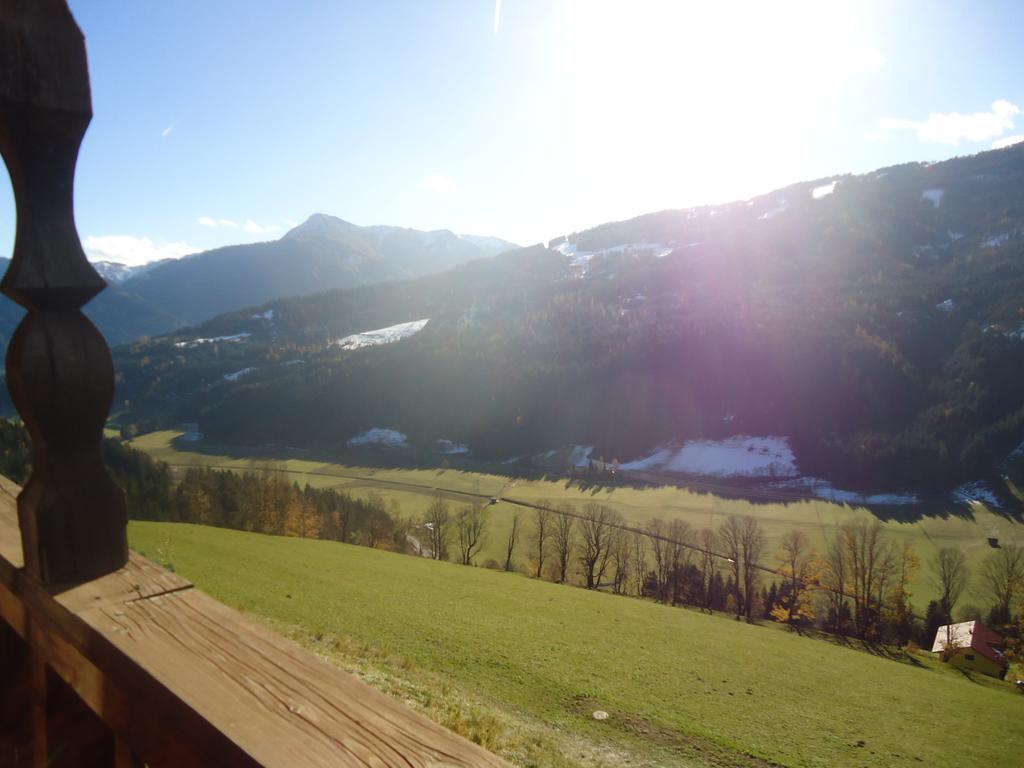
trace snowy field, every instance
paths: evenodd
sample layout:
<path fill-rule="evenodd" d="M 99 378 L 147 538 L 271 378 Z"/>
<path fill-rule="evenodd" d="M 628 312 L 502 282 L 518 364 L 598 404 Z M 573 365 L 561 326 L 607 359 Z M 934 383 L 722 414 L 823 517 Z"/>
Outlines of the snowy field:
<path fill-rule="evenodd" d="M 407 435 L 392 429 L 374 427 L 347 440 L 347 446 L 353 447 L 373 445 L 391 448 L 402 448 L 407 446 Z"/>
<path fill-rule="evenodd" d="M 867 495 L 836 488 L 828 481 L 812 477 L 801 477 L 794 479 L 772 484 L 772 488 L 782 490 L 801 490 L 809 492 L 814 497 L 833 502 L 852 505 L 908 505 L 917 503 L 919 500 L 917 496 L 907 493 L 887 493 Z"/>
<path fill-rule="evenodd" d="M 468 445 L 454 441 L 439 438 L 436 442 L 438 452 L 447 455 L 463 455 L 471 453 Z"/>
<path fill-rule="evenodd" d="M 821 199 L 834 193 L 837 182 L 834 181 L 827 184 L 818 186 L 812 189 L 811 194 L 813 199 Z"/>
<path fill-rule="evenodd" d="M 608 255 L 635 252 L 641 252 L 650 253 L 657 258 L 662 258 L 672 253 L 673 247 L 669 245 L 658 243 L 629 243 L 595 251 L 584 251 L 577 248 L 576 244 L 566 241 L 551 249 L 570 259 L 570 266 L 577 267 L 583 266 L 593 258 Z"/>
<path fill-rule="evenodd" d="M 237 334 L 220 336 L 208 338 L 199 338 L 189 341 L 176 342 L 174 347 L 181 348 L 189 348 L 205 344 L 222 342 L 233 343 L 242 341 L 252 335 L 247 332 Z"/>
<path fill-rule="evenodd" d="M 959 500 L 971 504 L 983 504 L 992 507 L 1000 508 L 1001 506 L 998 499 L 990 488 L 984 482 L 979 480 L 959 486 L 954 490 L 954 496 Z"/>
<path fill-rule="evenodd" d="M 332 342 L 331 346 L 337 346 L 345 350 L 354 350 L 366 347 L 388 344 L 413 336 L 424 328 L 430 319 L 422 319 L 415 321 L 398 324 L 374 330 L 367 331 L 347 336 L 339 340 Z"/>
<path fill-rule="evenodd" d="M 247 367 L 237 371 L 226 374 L 222 377 L 227 381 L 234 382 L 256 370 L 258 370 L 254 367 Z"/>
<path fill-rule="evenodd" d="M 650 455 L 622 464 L 621 468 L 625 470 L 654 470 L 720 477 L 794 477 L 799 474 L 795 461 L 795 457 L 786 437 L 771 436 L 757 437 L 739 435 L 722 440 L 693 440 L 685 442 L 681 447 L 667 446 L 658 449 Z"/>

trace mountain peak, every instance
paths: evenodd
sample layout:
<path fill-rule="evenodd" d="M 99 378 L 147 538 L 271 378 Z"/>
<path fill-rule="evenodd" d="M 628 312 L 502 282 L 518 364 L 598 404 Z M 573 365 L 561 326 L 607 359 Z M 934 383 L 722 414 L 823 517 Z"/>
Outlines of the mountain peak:
<path fill-rule="evenodd" d="M 338 217 L 322 213 L 313 213 L 301 224 L 288 231 L 284 236 L 286 238 L 291 237 L 315 235 L 326 236 L 351 233 L 359 228 L 355 225 Z"/>

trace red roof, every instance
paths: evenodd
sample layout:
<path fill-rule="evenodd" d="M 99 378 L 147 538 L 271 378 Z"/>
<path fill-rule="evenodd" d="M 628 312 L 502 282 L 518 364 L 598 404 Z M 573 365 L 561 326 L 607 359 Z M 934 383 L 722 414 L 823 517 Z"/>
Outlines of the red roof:
<path fill-rule="evenodd" d="M 970 621 L 949 625 L 945 625 L 938 628 L 933 645 L 932 652 L 938 652 L 944 650 L 948 641 L 957 648 L 969 648 L 979 653 L 997 664 L 1002 665 L 1006 664 L 1006 660 L 1003 654 L 1003 638 L 979 621 Z"/>

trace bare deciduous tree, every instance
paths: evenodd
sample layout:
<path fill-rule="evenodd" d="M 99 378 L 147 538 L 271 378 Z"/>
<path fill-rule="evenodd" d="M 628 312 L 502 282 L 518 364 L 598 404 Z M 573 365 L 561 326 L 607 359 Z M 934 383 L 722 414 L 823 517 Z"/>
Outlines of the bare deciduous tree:
<path fill-rule="evenodd" d="M 639 597 L 643 597 L 647 568 L 647 553 L 646 538 L 641 534 L 634 531 L 631 535 L 632 543 L 633 577 L 634 593 Z"/>
<path fill-rule="evenodd" d="M 656 599 L 662 602 L 668 602 L 669 573 L 671 565 L 667 538 L 668 534 L 668 527 L 665 521 L 659 518 L 652 518 L 647 525 L 647 532 L 651 545 L 655 568 L 656 588 Z"/>
<path fill-rule="evenodd" d="M 535 572 L 535 578 L 541 578 L 544 564 L 550 543 L 550 539 L 552 535 L 553 514 L 549 508 L 549 502 L 541 500 L 535 512 L 534 527 L 532 538 Z"/>
<path fill-rule="evenodd" d="M 992 602 L 1003 622 L 1009 622 L 1012 617 L 1012 602 L 1015 595 L 1024 593 L 1024 549 L 1013 545 L 1007 545 L 990 553 L 983 566 L 981 576 L 985 594 Z"/>
<path fill-rule="evenodd" d="M 512 524 L 507 541 L 506 550 L 506 560 L 504 566 L 505 571 L 513 571 L 513 561 L 514 551 L 518 540 L 520 516 L 518 512 L 513 515 Z"/>
<path fill-rule="evenodd" d="M 825 590 L 828 598 L 829 620 L 830 628 L 834 631 L 843 633 L 843 615 L 846 609 L 846 594 L 848 577 L 847 556 L 843 535 L 841 531 L 829 540 L 824 559 L 821 581 L 822 586 Z"/>
<path fill-rule="evenodd" d="M 839 533 L 844 550 L 847 584 L 852 588 L 854 600 L 854 618 L 858 633 L 863 638 L 873 636 L 877 630 L 886 588 L 890 583 L 897 564 L 891 543 L 884 537 L 884 530 L 878 521 L 860 520 L 842 525 Z"/>
<path fill-rule="evenodd" d="M 472 565 L 475 557 L 482 547 L 486 524 L 486 514 L 485 507 L 478 503 L 461 507 L 456 517 L 455 522 L 456 539 L 459 550 L 460 562 L 464 565 Z"/>
<path fill-rule="evenodd" d="M 779 560 L 781 564 L 780 572 L 788 586 L 788 592 L 779 606 L 769 606 L 776 618 L 780 617 L 786 622 L 791 624 L 799 618 L 813 618 L 808 598 L 810 581 L 816 576 L 816 556 L 806 535 L 798 529 L 793 529 L 782 536 L 780 544 L 781 551 Z"/>
<path fill-rule="evenodd" d="M 431 503 L 427 510 L 425 517 L 425 526 L 428 531 L 432 558 L 436 560 L 448 560 L 448 545 L 450 534 L 450 515 L 448 505 L 439 495 Z"/>
<path fill-rule="evenodd" d="M 615 594 L 625 594 L 628 588 L 631 575 L 634 567 L 632 555 L 633 551 L 632 536 L 625 531 L 617 528 L 613 530 L 610 545 L 611 558 L 613 571 L 612 577 L 613 590 Z"/>
<path fill-rule="evenodd" d="M 714 555 L 715 541 L 715 532 L 711 529 L 702 529 L 698 536 L 700 551 L 700 563 L 699 568 L 701 576 L 701 608 L 710 612 L 712 596 L 711 592 L 715 569 L 715 559 Z"/>
<path fill-rule="evenodd" d="M 556 516 L 553 541 L 555 548 L 555 554 L 557 562 L 557 579 L 560 584 L 567 581 L 569 563 L 571 562 L 574 540 L 574 519 L 571 515 L 573 508 L 564 506 L 559 508 L 559 512 Z"/>
<path fill-rule="evenodd" d="M 969 576 L 969 571 L 964 554 L 960 550 L 950 547 L 939 549 L 932 561 L 932 574 L 933 582 L 939 593 L 939 603 L 947 622 L 951 624 L 953 610 L 967 584 Z"/>
<path fill-rule="evenodd" d="M 740 532 L 740 550 L 743 561 L 742 571 L 744 583 L 744 607 L 747 623 L 753 622 L 753 610 L 759 573 L 759 568 L 758 564 L 763 546 L 763 534 L 759 523 L 754 517 L 744 516 L 741 521 Z"/>
<path fill-rule="evenodd" d="M 580 523 L 582 546 L 580 557 L 585 583 L 588 589 L 598 588 L 606 572 L 610 557 L 614 535 L 620 520 L 616 512 L 605 506 L 593 503 L 585 505 Z"/>
<path fill-rule="evenodd" d="M 730 516 L 719 528 L 717 534 L 719 545 L 727 560 L 727 564 L 732 574 L 734 583 L 736 619 L 739 620 L 743 613 L 743 600 L 741 594 L 742 581 L 741 576 L 741 540 L 742 536 L 740 520 L 735 516 Z"/>

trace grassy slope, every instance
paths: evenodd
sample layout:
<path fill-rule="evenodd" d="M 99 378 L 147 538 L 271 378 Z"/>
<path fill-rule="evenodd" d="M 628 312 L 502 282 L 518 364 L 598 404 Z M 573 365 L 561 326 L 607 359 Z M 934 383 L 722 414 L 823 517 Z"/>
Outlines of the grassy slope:
<path fill-rule="evenodd" d="M 135 522 L 129 529 L 132 546 L 172 561 L 176 569 L 221 600 L 298 632 L 299 637 L 335 648 L 361 647 L 404 660 L 401 664 L 492 708 L 508 735 L 485 742 L 528 765 L 723 765 L 850 766 L 877 765 L 1012 766 L 1024 751 L 1024 699 L 1004 685 L 971 683 L 940 664 L 899 662 L 778 630 L 505 574 L 329 542 L 274 537 L 186 525 Z M 527 722 L 534 756 L 510 732 Z M 564 735 L 547 742 L 535 735 L 538 728 Z M 595 722 L 590 714 L 599 708 L 612 714 L 606 722 Z M 402 684 L 386 686 L 415 701 Z"/>
<path fill-rule="evenodd" d="M 287 470 L 295 480 L 321 487 L 335 487 L 358 496 L 377 491 L 387 501 L 396 500 L 405 516 L 420 517 L 433 497 L 431 491 L 395 487 L 388 482 L 405 482 L 496 495 L 532 502 L 543 500 L 580 506 L 592 500 L 615 507 L 630 523 L 642 525 L 655 516 L 682 518 L 697 528 L 719 525 L 728 514 L 752 514 L 760 520 L 767 536 L 764 564 L 776 567 L 774 559 L 780 537 L 794 526 L 806 531 L 817 550 L 822 552 L 826 535 L 846 520 L 872 517 L 868 510 L 822 501 L 758 504 L 670 487 L 647 489 L 582 490 L 577 486 L 567 487 L 566 482 L 511 480 L 505 476 L 449 470 L 419 470 L 354 467 L 293 458 L 274 462 L 274 466 Z M 973 520 L 956 517 L 943 508 L 922 509 L 929 516 L 913 523 L 888 522 L 888 531 L 911 542 L 922 558 L 923 567 L 912 587 L 914 605 L 921 614 L 935 591 L 927 576 L 929 560 L 940 547 L 953 546 L 963 549 L 976 573 L 990 550 L 985 537 L 996 536 L 1003 542 L 1024 545 L 1024 528 L 978 505 L 974 505 Z M 134 439 L 133 446 L 167 462 L 211 464 L 247 469 L 253 466 L 251 459 L 176 450 L 170 442 L 179 432 L 156 432 Z M 491 509 L 491 524 L 478 563 L 491 558 L 504 562 L 503 546 L 515 508 L 499 504 Z M 528 557 L 523 547 L 516 558 L 524 569 Z M 984 603 L 968 594 L 962 603 Z M 373 478 L 368 480 L 345 478 L 342 473 Z M 452 498 L 453 505 L 465 500 Z"/>

